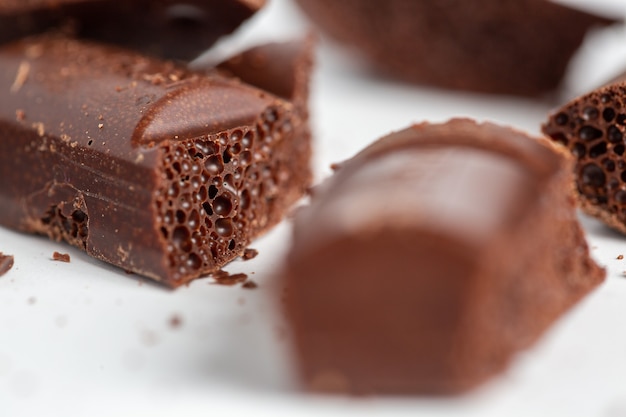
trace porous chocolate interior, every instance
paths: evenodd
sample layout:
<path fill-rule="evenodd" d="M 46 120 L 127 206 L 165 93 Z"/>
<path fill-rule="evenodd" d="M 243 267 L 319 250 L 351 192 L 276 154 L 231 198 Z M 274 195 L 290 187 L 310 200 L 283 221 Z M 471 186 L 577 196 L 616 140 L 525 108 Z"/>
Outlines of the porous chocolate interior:
<path fill-rule="evenodd" d="M 167 242 L 168 260 L 175 279 L 213 269 L 240 255 L 253 236 L 270 223 L 277 220 L 273 205 L 280 191 L 284 191 L 290 176 L 285 160 L 289 155 L 281 149 L 272 148 L 272 143 L 284 142 L 284 135 L 291 127 L 278 119 L 277 110 L 268 110 L 256 126 L 233 129 L 221 133 L 184 141 L 165 144 L 161 148 L 163 169 L 161 186 L 156 193 L 155 204 L 158 212 L 159 230 Z"/>
<path fill-rule="evenodd" d="M 602 88 L 575 100 L 552 114 L 543 128 L 544 133 L 568 148 L 576 158 L 576 186 L 583 200 L 599 208 L 621 222 L 626 223 L 626 163 L 624 156 L 626 149 L 625 135 L 626 131 L 626 111 L 625 104 L 626 84 L 621 83 Z"/>

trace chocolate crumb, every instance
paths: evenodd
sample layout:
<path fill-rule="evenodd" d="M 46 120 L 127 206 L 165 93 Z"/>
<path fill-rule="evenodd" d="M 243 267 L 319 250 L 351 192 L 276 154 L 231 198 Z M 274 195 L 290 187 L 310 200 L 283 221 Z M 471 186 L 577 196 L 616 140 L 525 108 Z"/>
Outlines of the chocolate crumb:
<path fill-rule="evenodd" d="M 244 282 L 242 286 L 242 288 L 247 289 L 256 289 L 258 288 L 258 284 L 255 281 L 249 280 L 245 282 Z"/>
<path fill-rule="evenodd" d="M 216 281 L 212 284 L 231 286 L 241 283 L 243 283 L 248 279 L 247 275 L 243 273 L 233 274 L 232 275 L 225 271 L 220 270 L 212 274 L 212 278 Z"/>
<path fill-rule="evenodd" d="M 52 259 L 52 260 L 62 262 L 69 263 L 71 260 L 70 255 L 65 253 L 60 253 L 55 251 L 53 254 Z"/>
<path fill-rule="evenodd" d="M 258 256 L 258 250 L 249 248 L 245 249 L 243 254 L 242 257 L 243 260 L 246 261 L 253 259 Z"/>
<path fill-rule="evenodd" d="M 1 252 L 0 253 L 0 276 L 2 276 L 8 272 L 13 266 L 14 262 L 14 257 L 11 255 L 6 255 Z"/>
<path fill-rule="evenodd" d="M 175 329 L 177 329 L 181 327 L 182 323 L 182 319 L 179 315 L 175 314 L 171 316 L 171 317 L 169 320 L 169 324 L 170 328 Z"/>
<path fill-rule="evenodd" d="M 36 297 L 29 297 L 27 301 L 29 305 L 34 305 L 37 301 Z"/>
<path fill-rule="evenodd" d="M 624 259 L 624 255 L 620 254 L 621 255 L 618 255 L 616 259 L 618 260 L 622 260 Z"/>
<path fill-rule="evenodd" d="M 340 169 L 341 169 L 342 164 L 340 163 L 333 163 L 330 165 L 330 169 L 334 172 L 339 170 Z"/>

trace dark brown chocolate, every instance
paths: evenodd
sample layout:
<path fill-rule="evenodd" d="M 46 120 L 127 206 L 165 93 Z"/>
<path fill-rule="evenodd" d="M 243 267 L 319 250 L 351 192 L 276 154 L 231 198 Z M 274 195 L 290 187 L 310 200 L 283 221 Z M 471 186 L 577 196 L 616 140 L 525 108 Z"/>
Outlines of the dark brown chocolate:
<path fill-rule="evenodd" d="M 580 45 L 586 33 L 591 27 L 608 25 L 616 21 L 576 10 L 544 0 L 520 0 L 504 2 L 499 0 L 479 0 L 475 1 L 453 0 L 444 2 L 429 0 L 297 0 L 300 5 L 318 26 L 339 41 L 351 46 L 368 58 L 375 67 L 393 76 L 417 83 L 480 92 L 536 96 L 553 90 L 559 85 L 571 56 Z"/>
<path fill-rule="evenodd" d="M 574 155 L 576 162 L 574 170 L 579 198 L 583 211 L 598 218 L 611 227 L 626 234 L 626 164 L 624 160 L 626 149 L 626 82 L 616 82 L 593 91 L 575 99 L 553 112 L 543 126 L 543 132 L 557 142 L 563 145 Z"/>
<path fill-rule="evenodd" d="M 11 255 L 5 255 L 4 253 L 0 252 L 0 276 L 2 276 L 6 274 L 13 267 L 14 263 L 14 257 Z"/>
<path fill-rule="evenodd" d="M 454 393 L 468 390 L 505 368 L 516 352 L 531 345 L 562 313 L 604 280 L 604 271 L 593 262 L 576 216 L 575 201 L 571 192 L 571 159 L 555 151 L 546 139 L 534 140 L 520 132 L 490 124 L 458 119 L 439 125 L 421 124 L 385 137 L 344 164 L 332 178 L 320 186 L 310 205 L 299 212 L 295 220 L 294 239 L 283 277 L 287 287 L 286 311 L 294 332 L 299 364 L 306 386 L 316 390 L 362 394 Z"/>
<path fill-rule="evenodd" d="M 174 287 L 217 269 L 242 254 L 251 240 L 281 220 L 289 206 L 302 196 L 311 179 L 308 137 L 299 136 L 301 119 L 292 111 L 292 104 L 259 90 L 225 78 L 194 73 L 176 65 L 110 47 L 59 38 L 47 37 L 0 47 L 0 89 L 4 98 L 0 102 L 0 224 L 27 232 L 43 234 L 55 240 L 65 240 L 97 258 Z"/>
<path fill-rule="evenodd" d="M 59 28 L 79 37 L 118 44 L 161 57 L 191 60 L 207 49 L 219 38 L 234 31 L 240 24 L 251 16 L 265 4 L 265 0 L 64 0 L 0 0 L 0 42 L 5 42 L 54 28 Z"/>

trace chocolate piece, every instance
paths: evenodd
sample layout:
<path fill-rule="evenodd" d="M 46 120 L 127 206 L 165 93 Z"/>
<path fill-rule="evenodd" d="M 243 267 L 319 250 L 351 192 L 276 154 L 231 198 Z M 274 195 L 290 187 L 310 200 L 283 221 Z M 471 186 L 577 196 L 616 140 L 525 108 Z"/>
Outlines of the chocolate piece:
<path fill-rule="evenodd" d="M 626 234 L 626 165 L 624 161 L 624 155 L 626 148 L 626 82 L 619 82 L 600 88 L 577 98 L 553 112 L 543 127 L 544 133 L 570 150 L 576 158 L 575 175 L 580 204 L 583 211 L 598 218 L 611 227 Z"/>
<path fill-rule="evenodd" d="M 194 73 L 168 62 L 162 62 L 115 48 L 63 39 L 42 38 L 0 48 L 0 89 L 6 97 L 0 101 L 0 224 L 66 241 L 107 262 L 174 287 L 216 270 L 241 254 L 250 241 L 281 220 L 290 205 L 302 196 L 310 181 L 309 155 L 301 153 L 303 137 L 295 136 L 300 129 L 291 104 L 259 90 L 225 78 Z M 11 89 L 21 67 L 29 68 L 25 83 Z M 15 117 L 19 108 L 24 117 Z"/>
<path fill-rule="evenodd" d="M 53 254 L 52 258 L 55 262 L 56 261 L 68 263 L 71 261 L 70 255 L 66 253 L 60 253 L 56 251 Z"/>
<path fill-rule="evenodd" d="M 11 255 L 6 255 L 1 252 L 0 253 L 0 276 L 4 275 L 13 267 L 14 263 L 14 257 Z"/>
<path fill-rule="evenodd" d="M 503 369 L 518 350 L 529 347 L 559 316 L 604 279 L 604 271 L 591 260 L 582 229 L 578 223 L 571 193 L 571 160 L 551 149 L 547 140 L 536 141 L 519 132 L 487 123 L 480 125 L 468 120 L 458 119 L 439 125 L 421 124 L 387 136 L 341 166 L 338 172 L 317 191 L 310 204 L 296 216 L 293 244 L 283 276 L 287 286 L 287 316 L 292 322 L 301 372 L 309 388 L 356 393 L 453 393 L 469 389 Z"/>
<path fill-rule="evenodd" d="M 315 39 L 311 34 L 305 38 L 289 42 L 265 44 L 250 49 L 218 65 L 219 70 L 231 76 L 237 77 L 244 82 L 283 98 L 293 103 L 295 113 L 299 120 L 296 135 L 307 139 L 299 141 L 300 147 L 297 152 L 303 155 L 311 155 L 311 137 L 309 105 L 309 90 L 311 75 L 314 64 Z"/>
<path fill-rule="evenodd" d="M 230 33 L 265 4 L 265 0 L 95 0 L 0 0 L 0 42 L 15 40 L 24 36 L 44 31 L 54 27 L 61 27 L 77 36 L 131 47 L 144 52 L 168 58 L 193 59 L 213 44 L 220 37 Z"/>
<path fill-rule="evenodd" d="M 543 0 L 528 0 L 505 2 L 494 0 L 463 1 L 399 0 L 298 0 L 299 4 L 319 27 L 338 40 L 358 50 L 379 69 L 389 74 L 413 82 L 450 88 L 483 92 L 536 96 L 555 89 L 561 81 L 568 62 L 591 26 L 612 24 L 614 20 L 593 15 Z"/>

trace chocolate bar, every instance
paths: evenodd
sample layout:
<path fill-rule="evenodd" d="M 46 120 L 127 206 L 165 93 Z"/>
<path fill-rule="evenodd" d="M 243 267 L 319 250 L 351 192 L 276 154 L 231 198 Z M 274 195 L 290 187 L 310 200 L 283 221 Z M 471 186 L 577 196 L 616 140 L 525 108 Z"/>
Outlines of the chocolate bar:
<path fill-rule="evenodd" d="M 293 330 L 299 366 L 306 387 L 316 390 L 362 394 L 458 393 L 473 387 L 504 369 L 518 350 L 529 347 L 564 312 L 603 281 L 605 272 L 591 260 L 583 232 L 577 220 L 575 202 L 571 192 L 571 159 L 553 150 L 548 139 L 534 140 L 519 131 L 458 118 L 445 124 L 420 124 L 381 139 L 339 167 L 337 174 L 317 189 L 310 204 L 296 215 L 293 242 L 283 276 L 287 293 L 286 311 Z"/>
<path fill-rule="evenodd" d="M 367 58 L 375 68 L 387 74 L 416 83 L 448 88 L 490 93 L 537 96 L 558 88 L 571 56 L 580 45 L 590 27 L 612 25 L 616 20 L 601 17 L 543 0 L 529 0 L 505 2 L 494 0 L 465 1 L 397 0 L 298 0 L 299 5 L 320 28 L 337 40 L 353 48 Z"/>
<path fill-rule="evenodd" d="M 626 234 L 626 162 L 623 157 L 626 150 L 626 82 L 618 80 L 614 83 L 601 87 L 571 101 L 553 112 L 543 126 L 543 132 L 553 140 L 567 148 L 574 156 L 576 160 L 574 171 L 580 204 L 583 211 L 598 218 L 611 227 Z"/>
<path fill-rule="evenodd" d="M 300 119 L 294 114 L 293 105 L 268 93 L 227 78 L 193 72 L 168 61 L 161 61 L 109 46 L 47 36 L 0 47 L 0 88 L 5 98 L 0 101 L 0 225 L 69 242 L 97 258 L 174 287 L 216 270 L 242 253 L 250 241 L 280 221 L 288 207 L 304 193 L 310 181 L 308 145 L 300 144 L 310 138 L 298 136 Z"/>
<path fill-rule="evenodd" d="M 173 58 L 187 60 L 193 59 L 213 44 L 222 36 L 231 33 L 244 21 L 250 17 L 265 4 L 265 0 L 108 0 L 0 0 L 0 42 L 5 42 L 48 30 L 52 28 L 59 28 L 78 37 L 113 43 L 165 58 Z"/>

